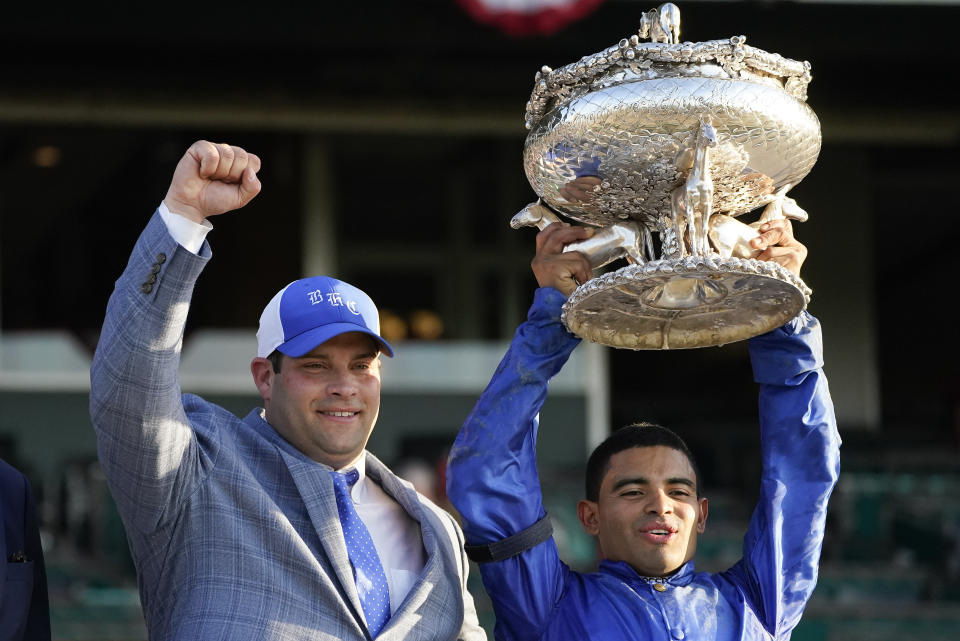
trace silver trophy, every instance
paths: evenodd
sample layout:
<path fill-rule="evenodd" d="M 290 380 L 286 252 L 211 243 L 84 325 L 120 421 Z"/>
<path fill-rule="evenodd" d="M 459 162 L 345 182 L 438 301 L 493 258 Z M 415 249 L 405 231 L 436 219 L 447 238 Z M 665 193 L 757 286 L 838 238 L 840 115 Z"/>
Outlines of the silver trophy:
<path fill-rule="evenodd" d="M 639 32 L 602 51 L 555 70 L 545 66 L 537 75 L 525 118 L 529 131 L 524 148 L 524 170 L 539 199 L 515 215 L 510 225 L 544 227 L 562 216 L 599 228 L 589 240 L 567 246 L 566 251 L 583 251 L 595 269 L 623 257 L 631 264 L 592 279 L 574 291 L 562 309 L 567 329 L 587 340 L 619 348 L 672 349 L 719 345 L 745 339 L 780 326 L 805 307 L 811 292 L 800 279 L 777 263 L 755 260 L 759 252 L 748 245 L 762 223 L 780 216 L 803 222 L 808 216 L 786 193 L 812 169 L 821 148 L 820 123 L 805 101 L 811 66 L 745 45 L 745 36 L 695 43 L 679 41 L 679 8 L 668 3 L 643 14 Z M 763 207 L 759 219 L 748 225 L 737 217 Z"/>

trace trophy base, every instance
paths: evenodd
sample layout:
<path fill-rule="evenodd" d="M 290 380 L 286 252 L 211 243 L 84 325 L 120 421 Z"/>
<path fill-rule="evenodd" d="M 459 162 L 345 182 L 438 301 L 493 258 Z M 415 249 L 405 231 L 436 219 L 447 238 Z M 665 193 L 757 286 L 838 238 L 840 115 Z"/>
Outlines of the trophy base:
<path fill-rule="evenodd" d="M 776 263 L 752 259 L 726 258 L 712 255 L 650 261 L 642 265 L 631 265 L 595 278 L 576 289 L 563 307 L 562 319 L 568 329 L 583 339 L 617 348 L 634 349 L 684 349 L 721 345 L 749 338 L 780 327 L 805 308 L 810 292 L 801 279 Z"/>

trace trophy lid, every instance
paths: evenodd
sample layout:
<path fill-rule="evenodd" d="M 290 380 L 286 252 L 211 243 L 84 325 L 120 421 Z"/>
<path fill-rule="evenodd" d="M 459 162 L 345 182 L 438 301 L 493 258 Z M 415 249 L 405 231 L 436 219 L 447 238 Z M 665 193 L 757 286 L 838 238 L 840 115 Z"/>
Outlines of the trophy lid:
<path fill-rule="evenodd" d="M 806 101 L 807 87 L 812 78 L 810 62 L 797 61 L 747 45 L 744 34 L 726 39 L 701 42 L 679 42 L 679 9 L 670 2 L 644 14 L 638 32 L 599 52 L 585 56 L 579 60 L 556 69 L 544 66 L 535 74 L 535 84 L 526 107 L 525 128 L 532 129 L 557 100 L 567 97 L 578 89 L 588 88 L 595 85 L 672 76 L 691 76 L 704 71 L 690 66 L 707 64 L 717 67 L 710 75 L 767 84 L 782 89 L 798 100 Z M 659 23 L 664 15 L 674 15 L 675 30 L 662 30 L 661 41 L 642 42 L 640 38 L 657 37 L 650 28 L 654 12 Z"/>

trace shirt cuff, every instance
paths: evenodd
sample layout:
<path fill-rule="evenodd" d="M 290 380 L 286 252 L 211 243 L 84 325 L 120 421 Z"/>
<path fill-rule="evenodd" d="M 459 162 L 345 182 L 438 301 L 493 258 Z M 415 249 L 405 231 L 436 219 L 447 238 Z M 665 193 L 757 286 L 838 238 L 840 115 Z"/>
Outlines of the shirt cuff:
<path fill-rule="evenodd" d="M 793 319 L 781 327 L 765 334 L 749 339 L 749 349 L 755 382 L 761 384 L 784 385 L 796 385 L 794 378 L 804 373 L 823 367 L 823 352 L 820 326 L 817 319 L 804 310 Z"/>
<path fill-rule="evenodd" d="M 541 287 L 535 290 L 534 301 L 528 313 L 528 320 L 553 320 L 557 322 L 561 322 L 562 308 L 568 297 L 554 288 L 550 287 Z"/>
<path fill-rule="evenodd" d="M 168 209 L 165 202 L 161 201 L 158 211 L 170 234 L 176 242 L 192 253 L 198 255 L 207 234 L 213 227 L 209 221 L 205 220 L 201 223 L 197 223 Z"/>

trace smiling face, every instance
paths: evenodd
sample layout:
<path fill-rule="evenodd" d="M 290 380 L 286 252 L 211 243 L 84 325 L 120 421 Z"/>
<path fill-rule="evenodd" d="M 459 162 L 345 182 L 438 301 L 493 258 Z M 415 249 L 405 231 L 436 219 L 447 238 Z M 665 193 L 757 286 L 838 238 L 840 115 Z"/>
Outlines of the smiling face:
<path fill-rule="evenodd" d="M 292 445 L 312 459 L 338 469 L 355 460 L 364 449 L 374 426 L 379 412 L 381 384 L 379 354 L 375 343 L 369 336 L 358 332 L 348 332 L 331 338 L 301 357 L 283 357 L 280 371 L 275 373 L 269 359 L 255 358 L 250 369 L 263 399 L 267 422 Z"/>
<path fill-rule="evenodd" d="M 706 498 L 697 499 L 695 474 L 685 454 L 670 447 L 659 445 L 646 447 L 632 447 L 612 455 L 596 501 L 582 500 L 578 505 L 578 515 L 587 532 L 598 537 L 602 558 L 613 561 L 626 561 L 642 576 L 665 576 L 675 571 L 694 556 L 698 534 L 704 531 L 708 511 Z"/>

